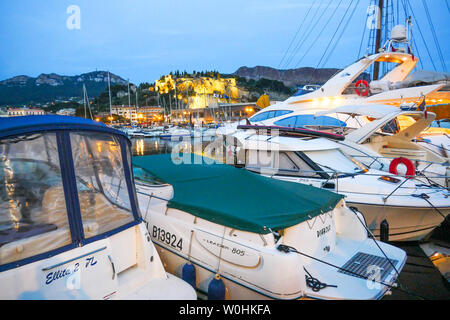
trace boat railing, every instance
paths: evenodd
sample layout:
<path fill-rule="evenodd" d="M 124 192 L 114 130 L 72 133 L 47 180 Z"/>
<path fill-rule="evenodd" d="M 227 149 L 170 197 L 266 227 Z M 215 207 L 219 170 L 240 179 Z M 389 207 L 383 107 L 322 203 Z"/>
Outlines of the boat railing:
<path fill-rule="evenodd" d="M 335 183 L 336 192 L 339 193 L 339 179 L 360 175 L 371 176 L 381 178 L 387 182 L 396 183 L 402 182 L 383 200 L 385 201 L 404 185 L 405 182 L 413 178 L 423 183 L 416 185 L 417 186 L 432 188 L 437 188 L 450 191 L 450 189 L 439 185 L 433 184 L 428 181 L 421 181 L 420 178 L 424 178 L 424 176 L 413 176 L 387 173 L 371 173 L 364 170 L 357 172 L 346 172 L 334 170 L 294 170 L 290 169 L 288 170 L 265 167 L 267 168 L 251 166 L 246 166 L 246 169 L 253 171 L 258 171 L 264 174 L 264 170 L 266 170 L 266 174 L 272 178 L 279 176 L 281 172 L 298 173 L 300 175 L 292 175 L 291 178 L 303 178 L 312 179 L 317 178 L 322 180 L 324 179 L 312 176 L 315 174 L 325 173 L 329 176 L 325 182 L 321 183 L 321 187 L 327 185 L 330 181 L 334 181 Z M 428 176 L 425 178 L 437 178 L 450 179 L 450 176 L 436 174 L 432 176 Z M 403 178 L 403 181 L 398 180 L 398 178 Z M 269 171 L 275 171 L 278 173 L 273 173 Z"/>
<path fill-rule="evenodd" d="M 431 176 L 430 174 L 431 171 L 427 171 L 432 165 L 445 166 L 450 166 L 449 162 L 444 164 L 437 162 L 418 159 L 413 161 L 416 162 L 416 176 L 421 176 L 430 179 L 437 178 L 441 179 L 445 179 L 446 181 L 450 181 L 450 176 L 444 175 Z M 370 169 L 375 162 L 376 161 L 380 163 L 381 170 L 385 164 L 379 160 L 391 161 L 396 158 L 392 157 L 374 156 L 357 156 L 353 155 L 352 158 L 370 158 L 375 160 L 366 166 Z M 421 163 L 425 166 L 419 170 L 417 168 Z"/>
<path fill-rule="evenodd" d="M 301 169 L 303 170 L 285 169 L 279 169 L 268 167 L 246 166 L 244 167 L 248 169 L 258 170 L 277 171 L 295 173 L 312 173 L 310 174 L 318 173 L 322 173 L 331 174 L 331 176 L 337 176 L 339 178 L 354 176 L 363 174 L 366 176 L 390 177 L 411 178 L 422 178 L 422 176 L 414 176 L 397 174 L 397 175 L 386 172 L 378 174 L 374 173 L 370 173 L 364 170 L 357 172 L 347 172 L 335 170 L 307 170 Z M 432 176 L 427 177 L 434 178 L 450 178 L 450 176 L 437 174 Z M 312 175 L 299 175 L 293 177 L 314 178 Z"/>
<path fill-rule="evenodd" d="M 381 160 L 385 159 L 386 160 L 391 161 L 397 157 L 389 157 L 379 156 L 361 155 L 352 155 L 353 158 L 369 158 L 377 161 L 381 159 Z M 434 164 L 439 165 L 445 165 L 445 163 L 443 164 L 435 161 L 431 161 L 418 159 L 414 159 L 413 161 L 420 164 L 421 163 L 426 164 L 429 166 Z M 368 164 L 367 166 L 370 168 L 370 167 Z"/>

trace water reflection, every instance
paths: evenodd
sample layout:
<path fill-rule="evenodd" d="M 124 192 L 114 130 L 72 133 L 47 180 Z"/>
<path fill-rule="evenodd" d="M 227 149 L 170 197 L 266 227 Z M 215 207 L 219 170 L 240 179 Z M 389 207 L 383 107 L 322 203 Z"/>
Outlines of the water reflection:
<path fill-rule="evenodd" d="M 144 139 L 137 139 L 135 142 L 135 148 L 132 149 L 136 152 L 133 153 L 136 155 L 144 155 L 144 149 L 145 151 L 144 143 Z"/>
<path fill-rule="evenodd" d="M 159 154 L 170 153 L 175 148 L 177 148 L 177 151 L 183 153 L 201 152 L 210 142 L 214 140 L 214 137 L 203 137 L 203 139 L 199 138 L 187 138 L 180 141 L 163 140 L 159 138 L 135 138 L 131 139 L 132 143 L 133 156 L 138 156 L 155 154 Z"/>

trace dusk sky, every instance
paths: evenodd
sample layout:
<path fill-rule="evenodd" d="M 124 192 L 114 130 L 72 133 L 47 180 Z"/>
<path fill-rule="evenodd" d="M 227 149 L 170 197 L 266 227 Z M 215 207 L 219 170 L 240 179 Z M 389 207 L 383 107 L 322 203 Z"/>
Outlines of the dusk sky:
<path fill-rule="evenodd" d="M 0 1 L 0 44 L 0 81 L 18 75 L 37 76 L 42 73 L 55 73 L 65 75 L 75 75 L 97 70 L 108 70 L 134 83 L 151 82 L 170 71 L 217 70 L 223 73 L 231 73 L 241 66 L 252 67 L 258 65 L 285 68 L 309 66 L 316 67 L 348 6 L 352 3 L 341 27 L 345 24 L 357 2 L 357 7 L 339 43 L 324 66 L 341 68 L 356 60 L 367 16 L 367 10 L 371 0 L 297 0 L 237 0 L 217 1 L 213 0 L 171 1 L 137 0 L 128 1 L 98 0 L 53 0 L 43 1 L 23 0 L 13 1 Z M 450 29 L 448 25 L 450 10 L 447 0 L 426 0 L 447 68 L 450 69 Z M 409 0 L 438 72 L 443 70 L 423 5 L 422 0 Z M 304 23 L 292 45 L 291 50 L 311 29 L 311 32 L 289 64 L 279 64 L 309 9 L 311 13 Z M 414 19 L 413 31 L 424 69 L 434 70 Z M 65 23 L 71 14 L 66 12 L 70 4 L 80 7 L 80 29 L 69 29 Z M 360 57 L 365 53 L 369 29 L 366 30 Z M 393 0 L 393 8 L 397 10 L 397 1 L 402 12 L 401 0 Z M 315 21 L 309 21 L 316 9 L 318 12 Z M 338 29 L 336 40 L 342 29 Z"/>

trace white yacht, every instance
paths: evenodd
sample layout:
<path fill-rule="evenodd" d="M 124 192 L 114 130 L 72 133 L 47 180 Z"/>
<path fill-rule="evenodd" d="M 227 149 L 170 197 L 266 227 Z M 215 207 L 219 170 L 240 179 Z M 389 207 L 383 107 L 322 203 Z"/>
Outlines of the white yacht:
<path fill-rule="evenodd" d="M 189 137 L 193 135 L 192 134 L 191 130 L 183 128 L 175 127 L 171 127 L 165 132 L 160 134 L 159 137 L 164 140 L 173 140 L 171 141 L 178 140 L 182 140 L 184 136 L 185 137 Z"/>
<path fill-rule="evenodd" d="M 360 105 L 354 106 L 348 105 L 327 111 L 316 113 L 314 117 L 319 118 L 324 115 L 333 114 L 348 118 L 364 117 L 369 118 L 373 121 L 364 122 L 358 128 L 342 127 L 334 127 L 333 131 L 345 131 L 345 141 L 337 141 L 345 152 L 354 157 L 367 166 L 380 170 L 390 172 L 395 174 L 399 172 L 395 164 L 400 162 L 409 167 L 411 176 L 416 174 L 424 176 L 433 182 L 445 187 L 450 187 L 450 164 L 447 152 L 447 146 L 442 143 L 438 146 L 426 138 L 417 138 L 433 122 L 436 117 L 435 113 L 418 111 L 414 107 L 405 109 L 384 105 Z M 407 173 L 403 170 L 403 176 Z"/>
<path fill-rule="evenodd" d="M 0 119 L 0 288 L 0 299 L 196 299 L 195 291 L 190 285 L 166 272 L 140 215 L 132 176 L 130 142 L 124 133 L 93 121 L 76 117 L 47 116 L 28 116 Z"/>
<path fill-rule="evenodd" d="M 392 51 L 392 43 L 408 44 L 408 30 L 403 26 L 397 26 L 392 29 L 391 38 L 378 53 L 363 57 L 336 74 L 318 89 L 305 94 L 293 96 L 284 101 L 262 109 L 249 119 L 252 124 L 270 126 L 292 121 L 292 117 L 300 115 L 308 115 L 312 116 L 318 112 L 330 110 L 341 106 L 370 104 L 399 106 L 406 103 L 416 103 L 425 99 L 428 110 L 437 114 L 438 119 L 449 118 L 448 110 L 450 101 L 450 77 L 446 74 L 436 74 L 426 71 L 417 71 L 412 73 L 420 59 L 402 47 Z M 376 62 L 390 65 L 385 74 L 378 80 L 368 81 L 369 72 Z M 321 119 L 327 123 L 336 123 L 331 114 Z M 312 121 L 312 125 L 318 121 Z M 302 124 L 306 123 L 304 118 Z"/>
<path fill-rule="evenodd" d="M 351 210 L 345 206 L 342 196 L 329 191 L 305 185 L 270 179 L 246 170 L 223 164 L 210 164 L 213 160 L 187 154 L 177 155 L 165 154 L 134 157 L 133 162 L 138 200 L 150 234 L 168 271 L 190 282 L 201 295 L 211 298 L 242 299 L 379 299 L 392 287 L 405 263 L 406 255 L 403 250 L 369 237 L 363 216 L 355 209 Z"/>
<path fill-rule="evenodd" d="M 314 186 L 336 192 L 344 196 L 349 207 L 356 207 L 364 215 L 367 225 L 376 237 L 380 237 L 381 226 L 386 219 L 388 230 L 388 240 L 394 241 L 422 240 L 438 226 L 450 212 L 450 192 L 446 189 L 431 183 L 424 177 L 414 177 L 393 175 L 373 168 L 369 169 L 343 152 L 341 146 L 345 136 L 329 135 L 335 141 L 319 137 L 329 134 L 322 132 L 316 132 L 317 139 L 313 137 L 315 131 L 302 129 L 290 129 L 289 136 L 284 136 L 282 131 L 260 128 L 256 129 L 240 130 L 225 140 L 230 161 L 244 166 L 248 169 L 270 177 Z M 292 136 L 297 134 L 305 137 Z"/>

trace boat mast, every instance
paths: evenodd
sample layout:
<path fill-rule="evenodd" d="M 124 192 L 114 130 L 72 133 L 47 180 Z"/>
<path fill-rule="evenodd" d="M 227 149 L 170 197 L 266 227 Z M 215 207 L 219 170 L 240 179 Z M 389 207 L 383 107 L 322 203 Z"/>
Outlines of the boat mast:
<path fill-rule="evenodd" d="M 87 118 L 86 103 L 86 90 L 84 82 L 83 84 L 83 94 L 84 110 L 84 117 Z"/>
<path fill-rule="evenodd" d="M 109 98 L 110 114 L 110 123 L 112 126 L 112 106 L 111 95 L 110 78 L 110 74 L 108 70 L 108 82 L 109 94 Z"/>
<path fill-rule="evenodd" d="M 376 39 L 375 50 L 374 54 L 378 54 L 381 43 L 381 37 L 382 19 L 382 15 L 384 0 L 379 0 L 378 5 L 379 10 L 378 11 L 377 28 Z M 373 80 L 378 80 L 379 74 L 379 62 L 375 62 L 374 65 L 373 76 Z"/>
<path fill-rule="evenodd" d="M 131 108 L 130 93 L 130 86 L 129 79 L 127 79 L 128 85 L 128 103 L 129 101 L 128 107 L 130 118 L 130 123 L 132 126 L 132 115 Z M 136 112 L 136 116 L 137 118 L 137 114 Z"/>
<path fill-rule="evenodd" d="M 90 104 L 87 92 L 87 90 L 84 83 L 83 82 L 83 86 L 84 104 L 85 118 L 87 118 L 87 110 L 85 110 L 88 108 L 89 109 L 90 119 L 93 119 L 92 110 L 91 112 Z M 87 106 L 87 108 L 86 109 L 86 104 Z"/>

